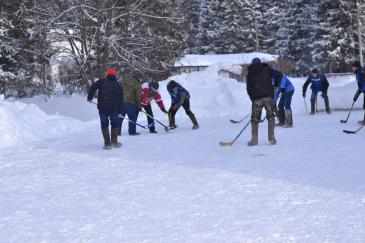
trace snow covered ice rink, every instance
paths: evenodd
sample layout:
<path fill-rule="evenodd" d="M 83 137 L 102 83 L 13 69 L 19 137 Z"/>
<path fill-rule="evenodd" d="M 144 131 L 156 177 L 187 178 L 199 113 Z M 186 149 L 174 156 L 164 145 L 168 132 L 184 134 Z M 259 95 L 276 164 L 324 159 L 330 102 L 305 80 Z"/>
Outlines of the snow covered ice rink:
<path fill-rule="evenodd" d="M 196 113 L 202 129 L 193 131 L 183 111 L 179 111 L 177 119 L 179 129 L 165 133 L 161 127 L 157 127 L 159 133 L 155 135 L 139 130 L 143 134 L 138 137 L 126 136 L 126 122 L 123 127 L 122 148 L 105 151 L 101 149 L 102 139 L 95 107 L 84 102 L 85 97 L 55 98 L 45 103 L 40 97 L 18 102 L 0 101 L 0 242 L 125 242 L 129 243 L 152 242 L 326 242 L 365 242 L 365 181 L 364 146 L 365 129 L 354 136 L 342 133 L 343 128 L 358 128 L 357 121 L 363 117 L 363 111 L 355 111 L 346 125 L 339 123 L 340 119 L 346 118 L 347 112 L 320 113 L 314 116 L 305 115 L 300 87 L 304 79 L 294 79 L 297 88 L 294 100 L 294 129 L 276 128 L 277 145 L 269 146 L 267 140 L 267 122 L 260 124 L 258 147 L 247 147 L 246 142 L 251 138 L 249 128 L 232 147 L 219 147 L 218 141 L 231 141 L 244 124 L 231 124 L 228 119 L 239 119 L 250 111 L 250 104 L 243 85 L 219 78 L 192 83 L 205 74 L 197 73 L 188 77 L 180 76 L 175 80 L 189 79 L 182 84 L 192 93 L 192 111 Z M 337 85 L 330 80 L 332 87 L 328 92 L 332 107 L 341 108 L 350 107 L 355 87 L 352 79 Z M 76 112 L 70 115 L 62 104 L 66 104 Z M 166 123 L 166 118 L 156 111 L 156 116 Z M 146 117 L 141 113 L 139 121 L 145 123 Z M 168 106 L 168 94 L 162 92 Z M 357 103 L 357 108 L 361 107 L 362 96 Z M 323 106 L 323 101 L 319 98 L 319 104 Z"/>

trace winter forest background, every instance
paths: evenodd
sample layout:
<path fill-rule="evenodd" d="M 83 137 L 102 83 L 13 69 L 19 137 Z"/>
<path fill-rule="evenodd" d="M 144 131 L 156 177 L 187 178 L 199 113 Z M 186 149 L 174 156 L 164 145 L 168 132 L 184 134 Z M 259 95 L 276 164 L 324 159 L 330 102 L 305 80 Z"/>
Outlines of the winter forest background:
<path fill-rule="evenodd" d="M 90 81 L 103 75 L 106 68 L 122 68 L 129 67 L 143 71 L 146 77 L 160 79 L 169 75 L 168 70 L 176 60 L 185 54 L 221 54 L 251 52 L 257 51 L 279 55 L 281 59 L 291 64 L 291 75 L 303 75 L 314 66 L 325 72 L 349 72 L 349 63 L 359 57 L 359 29 L 364 41 L 364 31 L 360 28 L 363 20 L 358 18 L 363 16 L 365 9 L 365 0 L 359 0 L 359 9 L 356 0 L 196 0 L 25 0 L 0 0 L 0 7 L 0 93 L 14 94 L 19 97 L 55 93 L 56 85 L 52 77 L 52 68 L 56 63 L 63 72 L 59 81 L 64 91 L 70 92 L 83 91 L 90 85 Z"/>

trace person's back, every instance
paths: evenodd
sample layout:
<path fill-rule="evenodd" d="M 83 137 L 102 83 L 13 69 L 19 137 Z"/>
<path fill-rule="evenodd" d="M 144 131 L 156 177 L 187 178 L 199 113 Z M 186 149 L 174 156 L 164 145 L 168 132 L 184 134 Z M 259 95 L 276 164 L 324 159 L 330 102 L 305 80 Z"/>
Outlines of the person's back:
<path fill-rule="evenodd" d="M 121 87 L 119 83 L 117 81 L 115 76 L 108 76 L 108 77 L 98 80 L 99 84 L 96 86 L 100 87 L 98 89 L 98 109 L 103 112 L 120 112 L 120 106 L 123 98 L 122 96 Z M 90 90 L 91 92 L 89 93 L 92 93 L 92 89 Z"/>
<path fill-rule="evenodd" d="M 268 121 L 268 139 L 271 144 L 276 144 L 276 140 L 274 134 L 275 121 L 274 119 L 275 115 L 274 112 L 275 108 L 274 93 L 274 87 L 278 87 L 282 78 L 282 73 L 271 68 L 268 64 L 262 63 L 259 58 L 254 58 L 251 65 L 248 67 L 247 82 L 247 92 L 252 102 L 251 125 L 252 139 L 248 142 L 248 146 L 254 146 L 258 144 L 258 125 L 261 118 L 262 110 L 264 107 L 266 111 L 266 117 Z"/>
<path fill-rule="evenodd" d="M 138 118 L 138 114 L 141 109 L 141 94 L 142 90 L 139 78 L 136 71 L 135 71 L 130 74 L 127 74 L 122 78 L 121 83 L 124 93 L 124 100 L 123 104 L 125 112 L 121 115 L 125 116 L 127 113 L 129 120 L 129 126 L 128 133 L 131 135 L 140 135 L 136 131 L 136 123 Z M 122 119 L 119 126 L 119 134 L 121 134 L 122 126 L 123 119 Z"/>
<path fill-rule="evenodd" d="M 123 78 L 121 82 L 123 88 L 124 94 L 124 102 L 128 102 L 134 104 L 138 106 L 140 106 L 140 101 L 141 87 L 139 81 L 135 78 L 131 76 L 127 76 Z"/>
<path fill-rule="evenodd" d="M 275 77 L 275 71 L 268 64 L 264 63 L 254 63 L 248 67 L 247 82 L 247 90 L 248 94 L 252 100 L 268 97 L 273 97 L 274 91 L 274 84 L 276 87 L 282 78 L 276 78 L 273 86 L 272 82 L 272 78 Z"/>
<path fill-rule="evenodd" d="M 98 90 L 98 102 L 97 107 L 98 107 L 101 125 L 101 128 L 104 140 L 104 149 L 110 149 L 113 147 L 119 147 L 122 145 L 117 140 L 118 132 L 119 118 L 118 116 L 124 112 L 123 103 L 123 91 L 121 85 L 117 82 L 116 75 L 116 71 L 112 69 L 107 71 L 106 78 L 101 79 L 91 85 L 90 90 L 88 94 L 87 100 L 91 102 L 96 91 Z M 111 137 L 109 130 L 109 122 L 111 125 Z"/>

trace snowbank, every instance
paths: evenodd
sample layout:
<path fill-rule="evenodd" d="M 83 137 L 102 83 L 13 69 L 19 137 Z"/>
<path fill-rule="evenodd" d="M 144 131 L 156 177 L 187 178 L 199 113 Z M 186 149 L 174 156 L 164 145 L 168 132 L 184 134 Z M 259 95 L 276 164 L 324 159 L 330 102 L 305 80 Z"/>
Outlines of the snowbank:
<path fill-rule="evenodd" d="M 81 122 L 73 119 L 64 117 L 57 115 L 49 115 L 45 113 L 37 106 L 33 104 L 26 104 L 19 102 L 9 102 L 0 97 L 0 141 L 0 147 L 12 146 L 16 144 L 18 145 L 24 141 L 36 141 L 42 139 L 73 132 L 81 130 Z"/>
<path fill-rule="evenodd" d="M 24 139 L 30 139 L 50 137 L 60 133 L 76 131 L 82 122 L 99 120 L 96 106 L 87 102 L 85 96 L 75 95 L 71 96 L 57 96 L 47 99 L 41 96 L 28 99 L 22 99 L 21 102 L 14 102 L 1 100 L 0 105 L 0 132 L 1 136 L 0 141 L 0 146 L 12 145 Z M 160 83 L 160 91 L 166 107 L 169 108 L 170 104 L 170 97 L 167 91 L 166 86 L 169 80 L 173 79 L 182 84 L 191 93 L 191 108 L 198 118 L 198 119 L 212 117 L 223 117 L 228 116 L 237 118 L 250 113 L 251 107 L 251 102 L 247 94 L 245 84 L 218 75 L 218 70 L 225 68 L 234 67 L 234 64 L 220 63 L 216 63 L 203 71 L 173 76 L 173 77 Z M 357 88 L 354 75 L 348 75 L 329 77 L 330 87 L 328 92 L 330 101 L 331 110 L 347 109 L 351 106 L 353 96 Z M 293 99 L 292 108 L 294 113 L 299 114 L 305 113 L 304 101 L 302 97 L 302 88 L 305 78 L 290 78 L 296 89 Z M 155 116 L 163 122 L 167 124 L 167 118 L 159 109 L 157 105 L 153 104 Z M 318 107 L 320 110 L 324 109 L 324 104 L 323 100 L 319 95 L 318 102 Z M 310 89 L 308 89 L 306 101 L 308 109 L 310 105 Z M 182 108 L 177 114 L 177 117 L 182 117 L 186 118 L 185 112 Z M 140 114 L 139 118 L 139 122 L 146 123 L 146 118 L 144 114 Z M 362 96 L 355 106 L 355 108 L 362 108 Z M 46 131 L 41 133 L 38 131 Z"/>
<path fill-rule="evenodd" d="M 247 94 L 245 84 L 229 78 L 219 76 L 218 71 L 222 69 L 231 69 L 235 68 L 235 64 L 231 63 L 216 63 L 203 71 L 173 76 L 171 78 L 160 83 L 160 91 L 166 107 L 169 108 L 171 101 L 168 93 L 166 87 L 169 80 L 175 80 L 183 85 L 191 93 L 191 110 L 199 117 L 242 116 L 249 113 L 251 108 L 251 102 Z M 85 97 L 80 95 L 74 95 L 70 96 L 57 96 L 49 98 L 41 97 L 36 97 L 29 99 L 23 99 L 20 101 L 29 104 L 35 104 L 41 108 L 44 112 L 51 115 L 57 114 L 64 116 L 71 117 L 83 121 L 88 121 L 98 119 L 98 114 L 95 106 L 87 102 Z M 357 88 L 354 75 L 329 76 L 330 87 L 328 92 L 331 106 L 332 109 L 347 109 L 351 106 L 353 96 Z M 292 103 L 292 108 L 294 113 L 305 113 L 304 101 L 302 97 L 302 86 L 307 78 L 290 78 L 296 88 Z M 167 120 L 166 116 L 160 112 L 157 105 L 152 104 L 153 109 L 156 117 L 164 121 Z M 319 95 L 318 100 L 318 109 L 324 109 L 324 104 L 323 100 Z M 306 100 L 308 109 L 310 105 L 310 88 L 308 87 Z M 362 98 L 360 97 L 354 108 L 362 108 Z M 177 113 L 177 117 L 187 117 L 182 109 Z M 145 115 L 140 113 L 139 122 L 145 122 Z"/>
<path fill-rule="evenodd" d="M 264 53 L 256 52 L 251 53 L 232 54 L 202 55 L 198 55 L 192 54 L 186 55 L 175 63 L 175 67 L 184 66 L 210 66 L 216 63 L 222 62 L 226 63 L 243 64 L 247 64 L 251 63 L 252 59 L 256 57 L 260 58 L 264 62 L 269 62 L 277 60 L 279 56 Z"/>
<path fill-rule="evenodd" d="M 71 117 L 83 121 L 89 121 L 93 119 L 98 119 L 98 114 L 96 111 L 96 106 L 86 101 L 86 97 L 78 94 L 74 94 L 70 96 L 53 96 L 51 97 L 39 96 L 31 98 L 22 99 L 19 101 L 29 104 L 34 104 L 38 106 L 46 113 L 51 115 L 56 114 L 63 116 Z"/>

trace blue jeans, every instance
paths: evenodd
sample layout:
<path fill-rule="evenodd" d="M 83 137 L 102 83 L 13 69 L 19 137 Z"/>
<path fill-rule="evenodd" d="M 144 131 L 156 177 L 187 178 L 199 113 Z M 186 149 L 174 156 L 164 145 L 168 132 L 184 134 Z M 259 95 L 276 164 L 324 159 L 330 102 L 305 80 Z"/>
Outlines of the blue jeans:
<path fill-rule="evenodd" d="M 132 122 L 137 122 L 138 114 L 137 106 L 134 104 L 128 102 L 124 102 L 123 104 L 124 108 L 124 113 L 123 111 L 122 115 L 124 118 L 126 114 L 127 115 L 129 120 L 134 121 Z M 129 122 L 129 124 L 128 131 L 130 135 L 136 134 L 136 124 L 131 122 Z M 124 120 L 123 117 L 120 121 L 119 126 L 120 132 L 121 132 L 123 120 Z"/>
<path fill-rule="evenodd" d="M 291 92 L 286 92 L 282 94 L 279 101 L 278 108 L 279 110 L 284 111 L 284 109 L 291 109 L 291 105 L 292 97 L 294 93 L 294 91 L 289 91 Z"/>
<path fill-rule="evenodd" d="M 118 128 L 119 122 L 119 120 L 118 113 L 110 112 L 103 112 L 99 110 L 99 115 L 102 129 L 110 127 L 109 126 L 109 122 L 110 120 L 111 127 L 114 128 Z"/>

